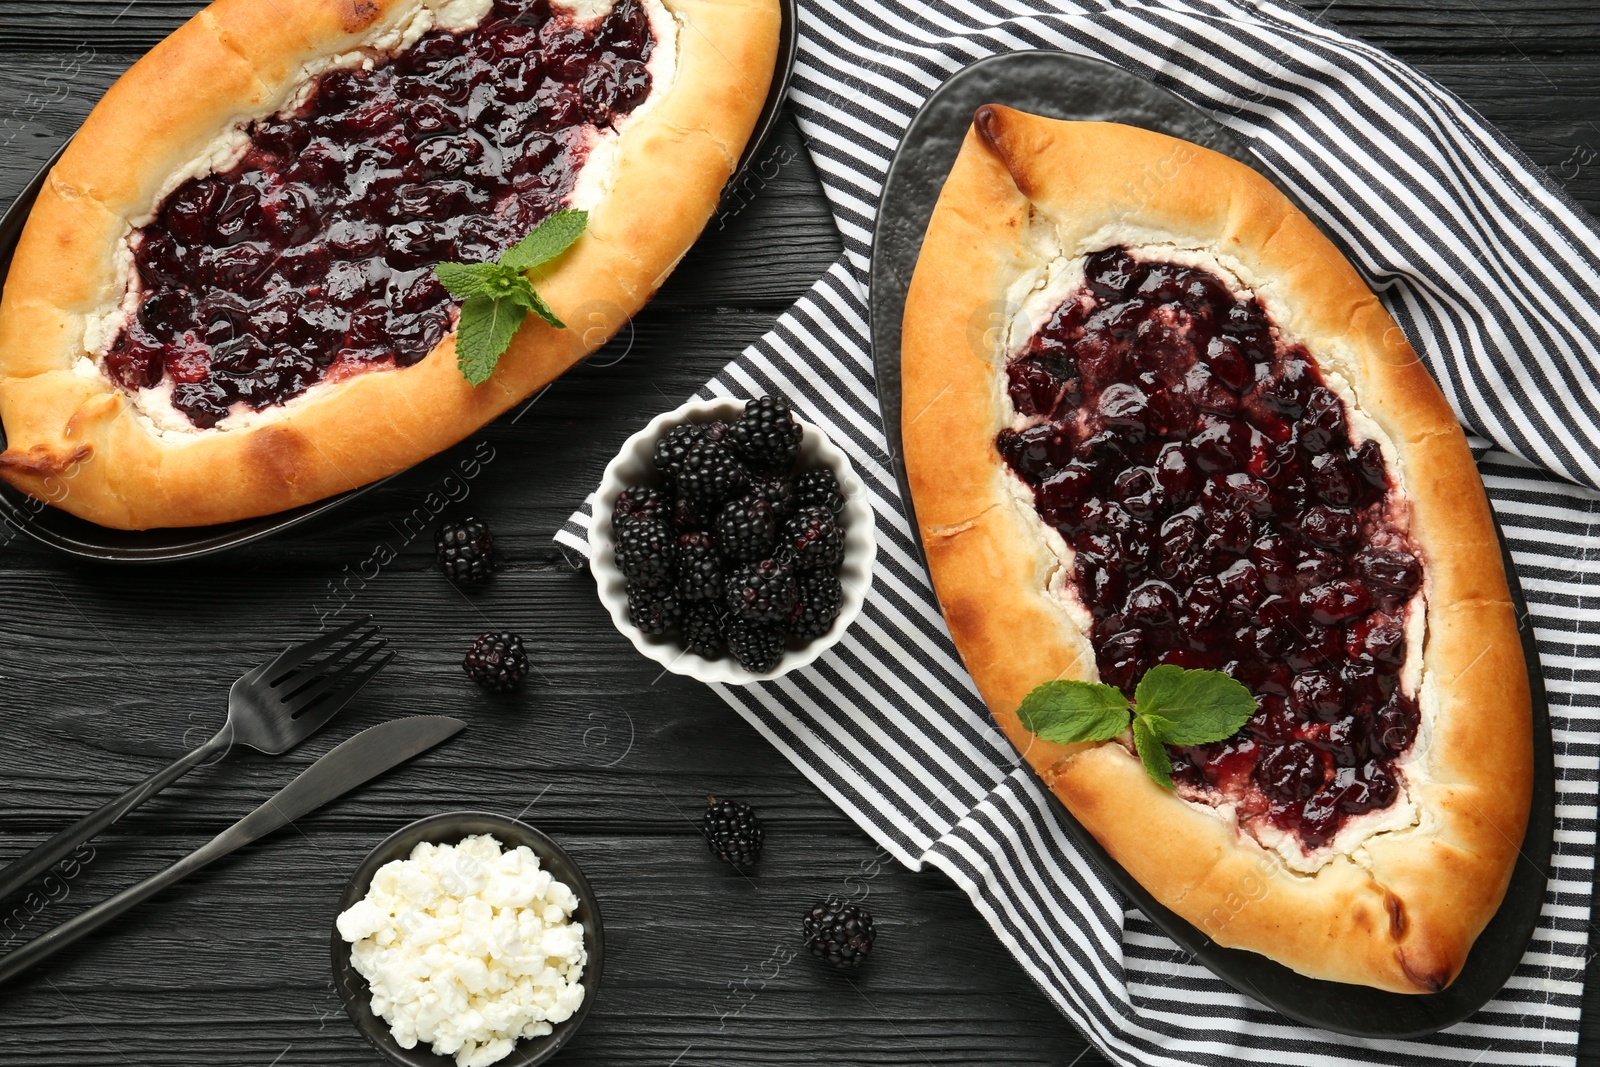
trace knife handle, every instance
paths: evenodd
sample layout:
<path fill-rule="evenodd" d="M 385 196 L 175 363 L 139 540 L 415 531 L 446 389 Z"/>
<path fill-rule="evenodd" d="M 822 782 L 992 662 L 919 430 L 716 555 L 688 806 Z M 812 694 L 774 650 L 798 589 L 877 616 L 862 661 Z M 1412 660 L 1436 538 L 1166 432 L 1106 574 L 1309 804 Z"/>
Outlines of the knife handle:
<path fill-rule="evenodd" d="M 240 847 L 246 841 L 239 837 L 226 841 L 220 836 L 162 871 L 136 884 L 59 925 L 0 958 L 0 985 L 21 974 L 168 887 Z"/>
<path fill-rule="evenodd" d="M 231 742 L 231 729 L 225 726 L 221 731 L 189 753 L 36 847 L 0 871 L 0 902 L 9 897 L 72 853 L 78 846 L 101 833 L 126 814 L 208 759 L 226 752 Z"/>

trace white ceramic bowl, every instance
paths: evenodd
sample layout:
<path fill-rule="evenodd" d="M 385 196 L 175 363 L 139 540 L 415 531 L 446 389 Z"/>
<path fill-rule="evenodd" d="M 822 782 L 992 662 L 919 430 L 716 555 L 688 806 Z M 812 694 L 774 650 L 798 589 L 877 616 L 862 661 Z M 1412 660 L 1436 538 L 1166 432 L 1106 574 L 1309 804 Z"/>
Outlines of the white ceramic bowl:
<path fill-rule="evenodd" d="M 873 513 L 864 487 L 845 454 L 816 427 L 796 418 L 803 430 L 798 471 L 824 466 L 834 472 L 846 500 L 840 518 L 846 533 L 844 560 L 839 572 L 843 593 L 841 611 L 828 632 L 807 643 L 792 642 L 775 668 L 762 674 L 744 670 L 730 654 L 712 661 L 682 649 L 675 634 L 648 635 L 633 625 L 628 616 L 625 578 L 615 561 L 611 517 L 618 496 L 627 487 L 658 484 L 652 456 L 657 440 L 678 424 L 737 419 L 746 402 L 736 398 L 718 398 L 707 401 L 693 401 L 657 417 L 629 439 L 606 469 L 597 495 L 588 539 L 591 567 L 601 599 L 618 630 L 644 655 L 672 672 L 709 683 L 740 684 L 774 679 L 812 662 L 839 640 L 860 613 L 870 584 L 876 552 Z"/>

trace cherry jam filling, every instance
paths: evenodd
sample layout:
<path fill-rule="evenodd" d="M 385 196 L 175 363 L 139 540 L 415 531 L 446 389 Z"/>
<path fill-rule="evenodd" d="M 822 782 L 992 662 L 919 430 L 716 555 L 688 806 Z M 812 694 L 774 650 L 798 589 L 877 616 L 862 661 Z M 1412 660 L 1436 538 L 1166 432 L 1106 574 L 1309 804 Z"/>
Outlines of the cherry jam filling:
<path fill-rule="evenodd" d="M 1072 581 L 1093 618 L 1091 637 L 1101 678 L 1130 695 L 1143 672 L 1160 663 L 1225 671 L 1251 688 L 1259 711 L 1235 737 L 1208 746 L 1168 748 L 1179 785 L 1239 802 L 1241 819 L 1266 819 L 1311 850 L 1327 842 L 1349 816 L 1389 807 L 1401 790 L 1395 760 L 1412 746 L 1419 724 L 1418 706 L 1397 684 L 1406 651 L 1404 611 L 1423 581 L 1420 560 L 1391 513 L 1390 480 L 1377 442 L 1352 443 L 1345 408 L 1304 348 L 1283 342 L 1256 299 L 1237 299 L 1215 275 L 1179 264 L 1138 262 L 1125 249 L 1112 248 L 1088 257 L 1084 287 L 1066 300 L 1008 368 L 1010 398 L 1025 428 L 1002 430 L 996 446 L 1013 471 L 1033 489 L 1036 510 L 1076 551 Z"/>
<path fill-rule="evenodd" d="M 172 402 L 196 427 L 211 428 L 239 401 L 255 410 L 293 398 L 326 377 L 380 365 L 409 366 L 421 360 L 451 329 L 458 305 L 431 273 L 437 262 L 492 260 L 561 206 L 571 193 L 594 128 L 607 129 L 645 100 L 652 84 L 646 65 L 654 44 L 641 0 L 619 0 L 608 15 L 582 24 L 544 0 L 499 0 L 477 28 L 467 32 L 431 31 L 404 52 L 367 68 L 340 69 L 323 74 L 298 112 L 252 123 L 245 157 L 225 172 L 187 181 L 172 193 L 132 242 L 141 301 L 104 360 L 112 379 L 131 390 L 173 381 Z"/>

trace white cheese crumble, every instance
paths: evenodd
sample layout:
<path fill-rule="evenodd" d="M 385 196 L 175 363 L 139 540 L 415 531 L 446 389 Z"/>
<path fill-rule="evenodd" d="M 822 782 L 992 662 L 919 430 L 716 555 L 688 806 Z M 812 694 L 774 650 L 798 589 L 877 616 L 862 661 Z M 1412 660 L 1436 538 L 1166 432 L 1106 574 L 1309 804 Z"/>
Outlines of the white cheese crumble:
<path fill-rule="evenodd" d="M 1160 233 L 1110 229 L 1087 236 L 1076 249 L 1066 249 L 1049 222 L 1037 219 L 1027 235 L 1035 266 L 1022 272 L 1006 291 L 1002 353 L 1005 363 L 1020 355 L 1066 300 L 1083 286 L 1088 255 L 1095 250 L 1119 244 L 1140 262 L 1169 262 L 1206 271 L 1221 280 L 1236 300 L 1254 298 L 1264 307 L 1284 344 L 1301 344 L 1311 352 L 1327 385 L 1342 401 L 1352 444 L 1377 441 L 1404 511 L 1406 491 L 1393 440 L 1359 404 L 1348 378 L 1338 370 L 1355 359 L 1337 338 L 1313 344 L 1295 332 L 1291 309 L 1268 282 L 1256 277 L 1237 257 L 1221 256 L 1210 250 L 1176 245 Z M 1396 761 L 1401 789 L 1391 806 L 1346 819 L 1332 839 L 1317 849 L 1307 851 L 1297 836 L 1284 832 L 1264 818 L 1241 817 L 1239 800 L 1210 790 L 1179 789 L 1185 799 L 1251 837 L 1279 857 L 1288 870 L 1311 875 L 1342 855 L 1365 867 L 1370 861 L 1365 847 L 1375 836 L 1420 825 L 1424 817 L 1415 792 L 1426 779 L 1427 753 L 1436 701 L 1432 679 L 1425 674 L 1426 577 L 1424 587 L 1405 608 L 1405 655 L 1399 679 L 1401 691 L 1418 699 L 1421 722 L 1412 748 Z M 1093 619 L 1071 579 L 1075 555 L 1071 544 L 1040 520 L 1046 547 L 1056 562 L 1046 586 L 1078 631 L 1087 634 Z M 1005 374 L 992 376 L 1001 410 L 1010 412 L 1009 428 L 1019 431 L 1045 420 L 1016 412 L 1010 401 Z M 1032 490 L 1007 467 L 1005 483 L 1018 504 L 1032 510 Z"/>
<path fill-rule="evenodd" d="M 455 845 L 418 844 L 408 859 L 388 862 L 375 873 L 366 896 L 336 918 L 339 934 L 352 945 L 351 962 L 370 984 L 372 1011 L 389 1023 L 394 1040 L 406 1050 L 428 1041 L 436 1055 L 454 1055 L 458 1067 L 486 1067 L 510 1054 L 518 1038 L 543 1036 L 575 1013 L 586 995 L 581 979 L 587 962 L 583 925 L 571 918 L 579 902 L 570 888 L 540 868 L 538 857 L 525 845 L 505 852 L 493 835 L 475 835 Z"/>

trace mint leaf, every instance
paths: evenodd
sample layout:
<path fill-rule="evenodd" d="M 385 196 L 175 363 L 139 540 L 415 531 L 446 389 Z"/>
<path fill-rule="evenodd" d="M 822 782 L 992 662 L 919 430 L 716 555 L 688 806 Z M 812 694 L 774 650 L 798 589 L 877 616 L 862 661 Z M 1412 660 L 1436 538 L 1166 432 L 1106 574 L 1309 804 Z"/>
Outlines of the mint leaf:
<path fill-rule="evenodd" d="M 468 298 L 463 305 L 457 328 L 457 348 L 458 364 L 462 373 L 474 387 L 488 380 L 515 333 L 528 313 L 527 309 L 512 299 L 476 295 Z"/>
<path fill-rule="evenodd" d="M 551 326 L 558 329 L 566 329 L 565 324 L 557 317 L 552 309 L 530 287 L 529 294 L 531 298 L 530 309 Z"/>
<path fill-rule="evenodd" d="M 492 294 L 500 298 L 509 300 L 527 310 L 535 310 L 537 304 L 542 303 L 529 282 L 522 275 L 514 275 L 518 283 L 507 286 L 504 291 Z"/>
<path fill-rule="evenodd" d="M 1187 670 L 1170 664 L 1153 667 L 1140 679 L 1135 693 L 1136 717 L 1147 719 L 1154 736 L 1169 745 L 1198 745 L 1223 740 L 1235 734 L 1256 711 L 1256 704 L 1247 688 L 1229 675 L 1214 670 Z"/>
<path fill-rule="evenodd" d="M 549 216 L 522 240 L 505 252 L 499 259 L 500 265 L 521 272 L 541 265 L 557 257 L 575 242 L 585 229 L 587 222 L 587 211 L 567 209 Z"/>
<path fill-rule="evenodd" d="M 1018 717 L 1027 729 L 1046 740 L 1059 743 L 1108 740 L 1119 736 L 1129 725 L 1129 708 L 1127 699 L 1114 687 L 1103 684 L 1069 680 L 1056 680 L 1040 684 L 1025 697 L 1017 711 Z"/>
<path fill-rule="evenodd" d="M 565 325 L 543 299 L 537 293 L 526 279 L 518 275 L 521 285 L 511 289 L 504 294 L 504 298 L 511 300 L 522 307 L 535 313 L 548 324 L 559 329 L 566 329 Z"/>
<path fill-rule="evenodd" d="M 1159 784 L 1169 790 L 1173 789 L 1171 774 L 1171 763 L 1162 742 L 1155 734 L 1151 727 L 1149 718 L 1142 716 L 1135 716 L 1132 726 L 1136 750 L 1147 773 Z"/>
<path fill-rule="evenodd" d="M 496 285 L 496 280 L 503 268 L 495 264 L 481 263 L 474 264 L 450 262 L 441 262 L 434 267 L 436 278 L 454 295 L 463 299 L 479 295 L 497 295 L 500 287 Z"/>

